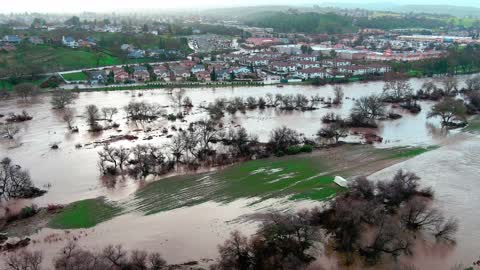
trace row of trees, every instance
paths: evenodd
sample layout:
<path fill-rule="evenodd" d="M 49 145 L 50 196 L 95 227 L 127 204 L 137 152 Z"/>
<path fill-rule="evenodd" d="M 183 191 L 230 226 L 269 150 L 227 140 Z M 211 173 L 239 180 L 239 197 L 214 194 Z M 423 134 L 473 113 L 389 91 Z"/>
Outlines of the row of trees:
<path fill-rule="evenodd" d="M 373 183 L 362 176 L 350 182 L 347 191 L 330 202 L 325 207 L 291 214 L 272 214 L 262 225 L 255 235 L 248 238 L 235 231 L 228 240 L 219 247 L 220 256 L 212 269 L 222 270 L 233 269 L 243 270 L 254 269 L 303 269 L 311 263 L 322 247 L 333 244 L 336 251 L 343 255 L 338 257 L 344 258 L 344 263 L 351 264 L 356 257 L 362 258 L 367 265 L 375 265 L 388 255 L 395 258 L 403 254 L 408 256 L 413 254 L 414 238 L 432 236 L 437 242 L 454 243 L 459 221 L 452 218 L 446 219 L 441 211 L 432 207 L 433 192 L 430 188 L 419 189 L 419 178 L 413 173 L 398 171 L 392 180 Z"/>
<path fill-rule="evenodd" d="M 46 263 L 43 260 L 43 253 L 40 251 L 33 252 L 25 250 L 7 255 L 4 264 L 5 270 L 39 270 L 44 269 L 67 270 L 102 270 L 106 269 L 119 270 L 157 270 L 166 269 L 167 263 L 160 254 L 155 252 L 151 253 L 139 250 L 135 250 L 128 252 L 120 245 L 115 246 L 109 245 L 99 252 L 95 252 L 82 248 L 75 241 L 69 241 L 58 253 L 54 258 L 51 266 L 44 268 Z"/>
<path fill-rule="evenodd" d="M 230 99 L 218 98 L 214 101 L 208 104 L 206 108 L 212 118 L 213 119 L 217 120 L 223 117 L 225 111 L 231 114 L 235 114 L 237 111 L 244 112 L 248 110 L 271 108 L 277 108 L 281 110 L 315 110 L 319 104 L 323 103 L 327 105 L 334 104 L 339 104 L 343 101 L 344 94 L 343 90 L 339 85 L 334 88 L 334 96 L 333 100 L 330 98 L 326 99 L 318 95 L 307 96 L 302 94 L 278 94 L 274 95 L 270 93 L 266 94 L 266 96 L 257 98 L 250 96 L 246 98 L 236 97 Z"/>

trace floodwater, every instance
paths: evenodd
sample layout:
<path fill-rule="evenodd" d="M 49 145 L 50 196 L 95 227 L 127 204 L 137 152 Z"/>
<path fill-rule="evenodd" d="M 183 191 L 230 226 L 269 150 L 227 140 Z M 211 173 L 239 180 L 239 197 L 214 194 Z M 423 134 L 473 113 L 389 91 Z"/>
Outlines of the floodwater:
<path fill-rule="evenodd" d="M 86 105 L 94 104 L 101 108 L 109 106 L 121 108 L 133 99 L 154 102 L 167 106 L 171 104 L 167 90 L 100 92 L 81 92 L 73 107 L 77 111 L 76 124 L 81 132 L 70 135 L 60 113 L 52 111 L 48 95 L 38 97 L 31 103 L 24 103 L 19 100 L 0 101 L 0 114 L 18 113 L 25 108 L 35 119 L 21 124 L 21 131 L 17 139 L 10 141 L 0 140 L 0 157 L 9 156 L 16 163 L 29 170 L 36 185 L 49 189 L 47 194 L 33 201 L 38 204 L 63 203 L 101 196 L 114 200 L 126 198 L 138 188 L 139 183 L 132 181 L 119 182 L 114 189 L 103 185 L 97 165 L 97 153 L 102 147 L 91 142 L 108 139 L 112 135 L 135 135 L 140 138 L 134 142 L 124 141 L 112 143 L 129 146 L 144 143 L 162 144 L 169 140 L 161 132 L 164 126 L 173 134 L 171 127 L 186 127 L 189 122 L 206 118 L 206 114 L 199 106 L 217 98 L 246 97 L 250 96 L 263 97 L 268 93 L 319 95 L 325 97 L 333 97 L 332 86 L 285 86 L 281 88 L 274 86 L 258 87 L 240 87 L 193 89 L 186 90 L 195 107 L 187 115 L 186 122 L 161 120 L 144 124 L 127 123 L 122 108 L 113 120 L 121 125 L 117 130 L 113 129 L 97 134 L 88 133 L 85 121 L 81 116 Z M 477 257 L 479 239 L 475 234 L 480 228 L 480 223 L 474 209 L 480 205 L 480 200 L 474 193 L 480 186 L 478 177 L 480 170 L 478 159 L 480 155 L 480 142 L 476 139 L 464 139 L 451 143 L 458 136 L 449 136 L 440 130 L 438 119 L 425 119 L 432 102 L 421 102 L 422 110 L 417 116 L 402 111 L 402 119 L 381 122 L 377 133 L 384 138 L 384 142 L 374 146 L 379 147 L 438 145 L 448 145 L 376 174 L 375 177 L 384 177 L 392 174 L 399 167 L 411 169 L 425 179 L 425 184 L 433 186 L 438 196 L 440 206 L 461 219 L 458 246 L 440 261 L 437 269 L 447 269 L 445 262 L 450 266 L 454 262 L 470 262 Z M 73 230 L 83 245 L 96 247 L 108 244 L 124 243 L 129 248 L 151 248 L 161 251 L 171 264 L 194 259 L 211 258 L 216 257 L 216 246 L 224 240 L 232 230 L 239 229 L 251 234 L 258 224 L 240 220 L 239 217 L 267 209 L 247 207 L 248 203 L 241 200 L 227 205 L 209 203 L 148 216 L 140 216 L 134 213 L 118 217 L 88 230 Z M 231 116 L 227 114 L 223 120 L 226 126 L 243 125 L 249 133 L 258 134 L 260 141 L 267 141 L 271 129 L 285 125 L 311 137 L 320 129 L 322 116 L 329 112 L 335 112 L 347 117 L 355 98 L 367 95 L 382 93 L 383 82 L 344 84 L 345 99 L 342 107 L 326 108 L 304 112 L 283 112 L 273 109 L 249 111 Z M 51 255 L 66 242 L 53 240 L 52 234 L 65 235 L 62 231 L 43 229 L 32 238 L 49 243 L 47 248 L 42 244 L 36 244 Z M 417 90 L 426 79 L 411 79 L 412 87 Z M 49 149 L 52 143 L 59 143 L 60 149 L 54 150 Z M 167 112 L 176 112 L 174 108 L 166 107 Z M 82 148 L 75 148 L 76 144 L 83 144 Z M 143 140 L 152 135 L 152 140 Z M 359 140 L 353 136 L 348 140 Z M 462 81 L 467 77 L 463 76 L 458 79 Z"/>

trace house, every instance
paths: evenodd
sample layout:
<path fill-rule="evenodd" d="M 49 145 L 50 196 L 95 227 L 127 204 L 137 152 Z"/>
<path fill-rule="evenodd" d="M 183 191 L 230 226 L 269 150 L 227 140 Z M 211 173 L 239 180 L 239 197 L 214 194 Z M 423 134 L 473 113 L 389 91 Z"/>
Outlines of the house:
<path fill-rule="evenodd" d="M 261 66 L 266 66 L 269 64 L 270 60 L 270 59 L 266 57 L 254 56 L 250 56 L 252 57 L 244 58 L 240 59 L 240 63 L 244 65 L 251 65 L 256 67 Z"/>
<path fill-rule="evenodd" d="M 105 84 L 107 81 L 107 75 L 105 71 L 100 71 L 94 70 L 96 71 L 90 71 L 89 73 L 89 77 L 88 82 L 92 85 L 101 84 Z"/>
<path fill-rule="evenodd" d="M 365 66 L 357 65 L 353 65 L 351 66 L 344 66 L 338 67 L 338 72 L 342 73 L 346 75 L 355 76 L 361 76 L 365 75 L 369 73 L 369 68 Z"/>
<path fill-rule="evenodd" d="M 200 72 L 206 71 L 205 70 L 205 66 L 202 64 L 198 64 L 196 65 L 191 68 L 191 72 L 195 74 L 195 73 Z"/>
<path fill-rule="evenodd" d="M 322 67 L 321 66 L 320 62 L 314 61 L 299 61 L 297 62 L 296 63 L 297 67 L 303 69 L 318 68 Z"/>
<path fill-rule="evenodd" d="M 351 61 L 342 59 L 335 58 L 337 59 L 326 59 L 321 61 L 322 66 L 327 67 L 334 67 L 347 66 L 351 65 Z"/>
<path fill-rule="evenodd" d="M 225 62 L 236 62 L 240 61 L 240 60 L 242 57 L 242 55 L 238 54 L 226 54 L 222 56 L 222 57 Z"/>
<path fill-rule="evenodd" d="M 79 46 L 77 41 L 72 37 L 68 37 L 62 36 L 62 44 L 65 46 L 72 48 L 77 48 Z"/>
<path fill-rule="evenodd" d="M 127 81 L 130 78 L 129 73 L 122 69 L 115 69 L 113 70 L 114 74 L 114 81 L 118 83 Z"/>
<path fill-rule="evenodd" d="M 136 49 L 138 50 L 134 50 L 128 53 L 127 57 L 132 59 L 136 59 L 145 57 L 145 51 L 140 49 Z"/>
<path fill-rule="evenodd" d="M 230 79 L 230 71 L 229 73 L 228 69 L 217 69 L 215 70 L 216 76 L 217 81 L 226 81 Z"/>
<path fill-rule="evenodd" d="M 298 70 L 295 75 L 303 79 L 307 79 L 320 78 L 322 79 L 331 77 L 330 74 L 325 71 L 325 69 L 321 68 L 308 68 L 306 69 Z"/>
<path fill-rule="evenodd" d="M 44 40 L 41 38 L 37 36 L 31 36 L 33 37 L 29 37 L 28 40 L 31 44 L 37 45 L 41 45 L 44 44 Z"/>
<path fill-rule="evenodd" d="M 303 61 L 315 61 L 317 60 L 317 56 L 313 55 L 303 54 L 299 54 L 301 55 L 293 55 L 289 58 L 292 60 Z"/>
<path fill-rule="evenodd" d="M 211 81 L 211 76 L 210 72 L 203 70 L 205 71 L 200 71 L 196 73 L 195 74 L 196 77 L 198 81 L 208 82 Z"/>
<path fill-rule="evenodd" d="M 148 81 L 150 78 L 150 74 L 145 66 L 134 66 L 133 78 L 138 81 Z"/>
<path fill-rule="evenodd" d="M 251 72 L 251 70 L 249 68 L 245 67 L 234 67 L 229 69 L 229 73 L 233 72 L 235 74 L 233 75 L 246 74 Z"/>
<path fill-rule="evenodd" d="M 86 39 L 82 39 L 78 40 L 78 43 L 79 47 L 88 48 L 92 48 L 96 47 L 96 40 L 91 37 L 87 37 Z"/>
<path fill-rule="evenodd" d="M 367 66 L 369 75 L 370 74 L 383 74 L 391 71 L 391 67 L 389 65 L 377 63 L 373 63 L 368 65 Z"/>
<path fill-rule="evenodd" d="M 120 47 L 121 50 L 124 51 L 132 51 L 136 48 L 132 45 L 128 44 L 122 44 Z"/>
<path fill-rule="evenodd" d="M 5 37 L 4 35 L 3 41 L 7 43 L 16 44 L 20 44 L 22 40 L 21 39 L 18 35 L 6 35 Z"/>
<path fill-rule="evenodd" d="M 271 70 L 284 73 L 293 72 L 297 70 L 297 66 L 295 63 L 291 62 L 272 62 L 270 65 Z"/>
<path fill-rule="evenodd" d="M 166 53 L 164 49 L 150 49 L 152 50 L 147 50 L 146 53 L 149 57 L 156 58 L 160 58 L 160 57 L 165 55 Z"/>
<path fill-rule="evenodd" d="M 169 80 L 170 74 L 170 72 L 168 68 L 162 65 L 157 65 L 153 67 L 153 71 L 156 76 L 157 76 L 157 80 Z"/>
<path fill-rule="evenodd" d="M 177 80 L 175 79 L 185 80 L 190 77 L 190 70 L 180 65 L 176 64 L 170 66 L 171 74 L 171 80 Z"/>

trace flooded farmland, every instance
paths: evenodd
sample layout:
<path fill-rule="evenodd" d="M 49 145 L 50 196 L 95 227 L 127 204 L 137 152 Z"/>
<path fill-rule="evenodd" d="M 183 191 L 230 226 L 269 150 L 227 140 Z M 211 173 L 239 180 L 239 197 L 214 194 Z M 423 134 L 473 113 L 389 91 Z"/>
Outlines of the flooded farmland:
<path fill-rule="evenodd" d="M 25 109 L 33 116 L 33 120 L 22 123 L 18 138 L 12 141 L 2 140 L 0 144 L 1 157 L 8 156 L 23 167 L 29 170 L 36 185 L 48 189 L 48 193 L 34 200 L 35 204 L 65 203 L 102 196 L 114 201 L 128 200 L 137 189 L 146 184 L 128 179 L 119 183 L 113 188 L 105 185 L 97 167 L 97 153 L 102 146 L 92 142 L 106 140 L 113 135 L 135 135 L 139 140 L 113 142 L 128 146 L 145 143 L 162 144 L 169 140 L 162 130 L 165 126 L 170 134 L 174 134 L 172 127 L 187 127 L 189 122 L 204 119 L 209 115 L 199 106 L 220 97 L 263 97 L 268 93 L 319 95 L 327 98 L 333 96 L 332 86 L 301 86 L 289 85 L 281 88 L 275 86 L 191 89 L 186 90 L 194 106 L 185 118 L 186 122 L 178 120 L 174 122 L 163 119 L 143 124 L 127 123 L 126 116 L 122 109 L 114 119 L 121 127 L 96 134 L 89 133 L 83 114 L 85 106 L 91 104 L 122 108 L 133 99 L 160 103 L 169 112 L 176 112 L 171 106 L 168 90 L 101 92 L 82 92 L 73 107 L 76 111 L 76 124 L 81 132 L 74 134 L 69 133 L 60 113 L 52 111 L 48 95 L 38 96 L 32 103 L 24 103 L 19 100 L 0 101 L 0 114 L 18 113 Z M 397 120 L 381 121 L 377 133 L 385 140 L 374 147 L 383 148 L 403 146 L 425 146 L 438 145 L 442 147 L 375 173 L 372 178 L 382 179 L 390 175 L 398 168 L 412 170 L 424 179 L 424 184 L 433 186 L 439 199 L 437 204 L 449 214 L 460 218 L 460 228 L 457 247 L 447 252 L 439 260 L 433 251 L 425 250 L 419 259 L 426 268 L 449 269 L 444 267 L 460 262 L 468 263 L 478 258 L 479 242 L 475 234 L 480 228 L 477 216 L 471 214 L 480 203 L 474 192 L 480 187 L 478 158 L 480 154 L 480 141 L 474 135 L 464 135 L 454 131 L 448 134 L 441 130 L 439 120 L 425 118 L 433 102 L 420 102 L 423 111 L 415 115 L 393 108 L 404 116 Z M 232 230 L 237 229 L 250 233 L 256 229 L 256 223 L 241 218 L 279 205 L 297 208 L 312 205 L 306 201 L 287 201 L 280 199 L 268 200 L 250 207 L 251 197 L 226 203 L 207 202 L 149 215 L 131 212 L 100 224 L 91 229 L 73 230 L 82 243 L 93 247 L 106 245 L 105 239 L 115 239 L 119 243 L 128 243 L 128 248 L 146 248 L 157 249 L 172 263 L 213 258 L 216 254 L 216 246 L 224 240 Z M 242 125 L 248 132 L 259 136 L 260 141 L 267 141 L 270 130 L 285 125 L 312 138 L 321 126 L 321 119 L 327 112 L 334 112 L 347 117 L 356 97 L 382 93 L 383 82 L 344 84 L 345 99 L 343 106 L 303 112 L 299 111 L 282 112 L 271 108 L 248 111 L 244 114 L 238 112 L 233 116 L 226 114 L 223 120 L 226 126 Z M 53 256 L 52 252 L 58 249 L 69 236 L 60 230 L 43 229 L 32 237 L 39 242 L 31 246 L 48 250 L 47 258 Z M 411 79 L 412 87 L 417 90 L 426 79 Z M 59 143 L 59 150 L 50 149 L 53 143 Z M 351 135 L 348 140 L 355 141 L 360 139 Z M 77 148 L 78 143 L 84 147 Z"/>

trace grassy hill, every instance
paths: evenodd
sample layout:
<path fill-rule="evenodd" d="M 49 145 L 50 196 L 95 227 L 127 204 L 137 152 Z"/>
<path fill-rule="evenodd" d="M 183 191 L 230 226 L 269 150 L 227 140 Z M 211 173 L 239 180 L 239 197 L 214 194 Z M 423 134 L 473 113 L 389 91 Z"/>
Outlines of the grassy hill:
<path fill-rule="evenodd" d="M 262 12 L 246 17 L 245 22 L 250 25 L 261 27 L 266 27 L 273 28 L 279 32 L 294 32 L 317 33 L 326 33 L 330 34 L 337 33 L 347 33 L 354 32 L 357 30 L 353 23 L 352 17 L 342 16 L 331 13 L 325 13 L 307 12 L 303 13 L 291 12 Z"/>
<path fill-rule="evenodd" d="M 9 52 L 0 52 L 0 76 L 3 77 L 17 74 L 35 74 L 56 71 L 79 69 L 107 65 L 121 64 L 122 62 L 118 57 L 102 52 L 97 53 L 91 50 L 85 49 L 72 49 L 64 47 L 54 47 L 45 45 L 35 46 L 25 44 L 17 47 L 17 50 Z"/>

